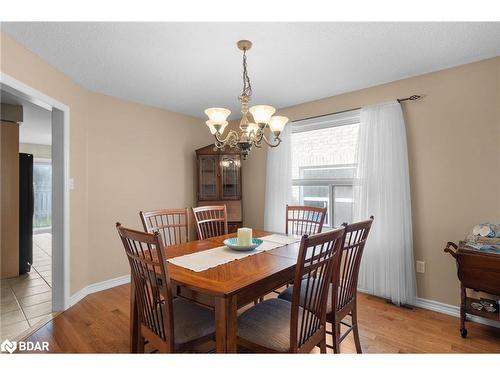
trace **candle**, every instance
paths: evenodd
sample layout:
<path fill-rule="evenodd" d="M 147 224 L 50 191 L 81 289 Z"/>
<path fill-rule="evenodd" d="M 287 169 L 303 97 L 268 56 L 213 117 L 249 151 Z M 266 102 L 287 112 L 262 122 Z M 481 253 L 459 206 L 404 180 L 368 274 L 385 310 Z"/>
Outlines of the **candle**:
<path fill-rule="evenodd" d="M 252 243 L 252 229 L 250 228 L 239 228 L 237 231 L 237 236 L 238 240 L 237 241 L 238 245 L 243 246 L 250 246 Z"/>

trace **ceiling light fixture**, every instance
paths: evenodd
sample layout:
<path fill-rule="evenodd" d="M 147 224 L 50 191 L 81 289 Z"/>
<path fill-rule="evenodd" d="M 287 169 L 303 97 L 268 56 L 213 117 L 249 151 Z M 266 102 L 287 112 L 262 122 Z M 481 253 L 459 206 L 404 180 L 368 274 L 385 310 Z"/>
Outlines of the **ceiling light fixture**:
<path fill-rule="evenodd" d="M 249 104 L 252 94 L 252 89 L 247 70 L 246 53 L 252 46 L 252 42 L 245 40 L 241 40 L 237 42 L 238 48 L 243 51 L 243 90 L 239 98 L 241 105 L 241 109 L 242 117 L 239 125 L 240 131 L 230 130 L 225 138 L 223 135 L 224 131 L 228 123 L 227 119 L 231 112 L 230 110 L 223 108 L 209 108 L 204 111 L 209 119 L 206 123 L 215 139 L 215 147 L 222 150 L 226 146 L 238 149 L 245 160 L 253 146 L 261 148 L 264 141 L 269 147 L 277 147 L 281 142 L 280 135 L 288 121 L 288 118 L 283 116 L 272 116 L 276 111 L 274 107 L 267 105 L 257 105 L 249 108 Z M 274 141 L 270 142 L 265 134 L 266 127 L 274 136 Z"/>

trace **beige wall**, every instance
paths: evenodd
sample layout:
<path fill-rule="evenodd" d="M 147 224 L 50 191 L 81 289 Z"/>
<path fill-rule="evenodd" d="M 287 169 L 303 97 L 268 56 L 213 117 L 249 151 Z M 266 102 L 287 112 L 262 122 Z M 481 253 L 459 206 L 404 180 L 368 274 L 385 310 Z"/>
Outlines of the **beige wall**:
<path fill-rule="evenodd" d="M 88 129 L 89 227 L 89 245 L 88 252 L 92 269 L 89 273 L 89 282 L 92 283 L 123 275 L 128 265 L 114 228 L 116 221 L 120 221 L 124 225 L 135 227 L 143 227 L 137 212 L 161 207 L 191 207 L 194 203 L 195 149 L 210 143 L 210 134 L 200 119 L 122 101 L 111 97 L 92 93 L 89 103 L 91 110 Z"/>
<path fill-rule="evenodd" d="M 140 228 L 138 210 L 162 206 L 190 206 L 194 201 L 193 183 L 194 149 L 210 143 L 210 137 L 201 120 L 167 111 L 116 99 L 90 92 L 77 84 L 6 34 L 1 34 L 1 44 L 0 71 L 70 106 L 70 174 L 75 183 L 70 198 L 70 293 L 74 293 L 89 284 L 128 274 L 129 270 L 114 228 L 115 221 L 120 220 L 123 224 Z"/>
<path fill-rule="evenodd" d="M 426 261 L 426 274 L 417 274 L 418 297 L 456 305 L 459 300 L 458 284 L 455 265 L 450 256 L 443 253 L 443 248 L 447 241 L 460 241 L 474 224 L 486 221 L 500 222 L 500 58 L 495 58 L 336 96 L 279 110 L 279 114 L 287 116 L 292 120 L 354 108 L 417 94 L 425 95 L 421 100 L 403 104 L 406 120 L 409 154 L 415 259 Z M 243 165 L 244 225 L 256 228 L 263 228 L 266 152 L 255 149 Z"/>

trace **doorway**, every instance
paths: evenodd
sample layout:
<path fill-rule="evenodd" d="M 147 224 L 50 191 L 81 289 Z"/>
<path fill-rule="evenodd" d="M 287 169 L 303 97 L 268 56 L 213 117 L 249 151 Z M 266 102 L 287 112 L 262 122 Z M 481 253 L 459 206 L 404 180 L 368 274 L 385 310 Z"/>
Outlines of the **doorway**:
<path fill-rule="evenodd" d="M 26 116 L 20 128 L 20 143 L 19 147 L 20 157 L 24 154 L 32 157 L 32 182 L 27 185 L 32 186 L 32 256 L 24 273 L 20 266 L 20 275 L 14 278 L 0 281 L 2 290 L 2 305 L 7 307 L 6 301 L 10 302 L 9 307 L 2 310 L 2 328 L 0 332 L 1 338 L 16 338 L 28 329 L 34 326 L 53 312 L 62 311 L 69 307 L 69 125 L 69 107 L 7 75 L 2 74 L 0 87 L 3 102 L 10 100 L 21 104 L 27 115 L 33 109 L 45 115 L 45 129 L 39 126 L 34 130 L 30 129 L 30 125 L 37 125 Z M 25 320 L 20 320 L 19 311 Z"/>

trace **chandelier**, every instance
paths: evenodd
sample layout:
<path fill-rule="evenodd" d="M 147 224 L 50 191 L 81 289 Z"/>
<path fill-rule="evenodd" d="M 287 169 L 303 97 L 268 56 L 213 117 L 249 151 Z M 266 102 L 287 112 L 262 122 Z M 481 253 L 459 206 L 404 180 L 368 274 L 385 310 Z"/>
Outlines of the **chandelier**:
<path fill-rule="evenodd" d="M 215 149 L 219 149 L 223 150 L 225 146 L 238 149 L 245 160 L 253 146 L 260 148 L 264 142 L 270 147 L 277 147 L 281 142 L 280 135 L 288 121 L 288 118 L 283 116 L 272 116 L 276 111 L 274 107 L 267 105 L 256 105 L 249 108 L 249 104 L 252 94 L 252 89 L 247 70 L 246 53 L 252 46 L 252 42 L 245 40 L 241 40 L 237 42 L 238 48 L 243 51 L 243 90 L 241 94 L 238 98 L 241 104 L 241 109 L 242 117 L 239 125 L 240 131 L 230 130 L 224 138 L 224 131 L 228 123 L 227 119 L 231 112 L 230 110 L 223 108 L 209 108 L 204 111 L 209 119 L 206 123 L 215 139 Z M 270 141 L 265 134 L 266 127 L 274 136 L 274 140 Z"/>

